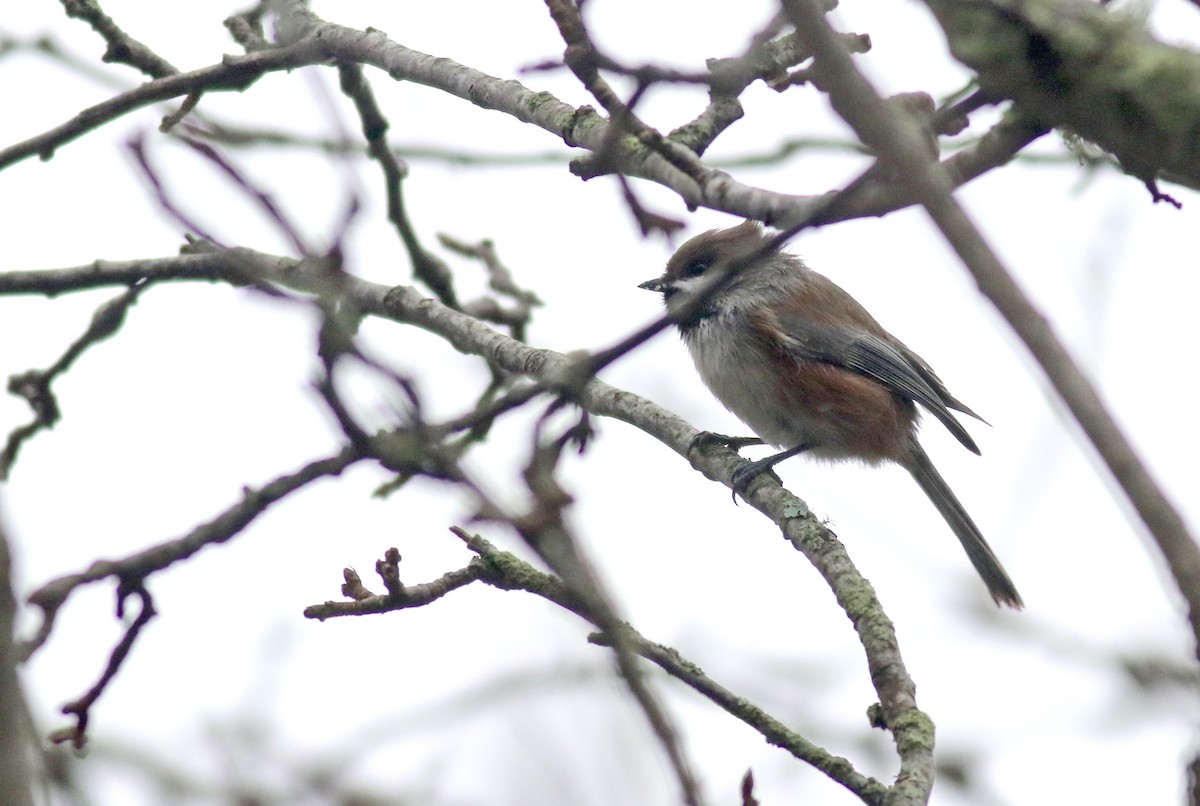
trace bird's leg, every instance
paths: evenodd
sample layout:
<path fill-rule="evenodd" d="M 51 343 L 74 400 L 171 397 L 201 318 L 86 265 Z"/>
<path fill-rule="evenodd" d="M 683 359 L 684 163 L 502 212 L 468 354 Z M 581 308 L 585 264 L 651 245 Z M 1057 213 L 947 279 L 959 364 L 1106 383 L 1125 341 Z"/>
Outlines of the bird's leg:
<path fill-rule="evenodd" d="M 759 475 L 765 472 L 770 472 L 775 481 L 782 483 L 772 469 L 775 465 L 785 460 L 808 450 L 810 446 L 805 443 L 797 446 L 758 460 L 746 463 L 735 469 L 731 477 L 731 482 L 735 503 L 737 494 L 741 493 L 744 497 L 752 481 Z"/>

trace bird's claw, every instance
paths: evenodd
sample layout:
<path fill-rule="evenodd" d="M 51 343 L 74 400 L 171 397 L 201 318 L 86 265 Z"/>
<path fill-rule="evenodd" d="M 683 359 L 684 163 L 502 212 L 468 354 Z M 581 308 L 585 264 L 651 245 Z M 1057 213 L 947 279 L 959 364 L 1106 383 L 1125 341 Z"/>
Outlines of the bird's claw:
<path fill-rule="evenodd" d="M 699 433 L 692 439 L 688 449 L 689 454 L 694 451 L 702 450 L 714 446 L 721 446 L 736 452 L 744 447 L 763 444 L 762 440 L 756 437 L 736 437 L 705 431 Z"/>
<path fill-rule="evenodd" d="M 753 481 L 761 475 L 766 475 L 776 483 L 782 485 L 782 480 L 773 469 L 758 462 L 746 462 L 736 468 L 731 475 L 730 481 L 733 489 L 732 494 L 733 502 L 737 505 L 737 497 L 740 493 L 745 499 Z"/>

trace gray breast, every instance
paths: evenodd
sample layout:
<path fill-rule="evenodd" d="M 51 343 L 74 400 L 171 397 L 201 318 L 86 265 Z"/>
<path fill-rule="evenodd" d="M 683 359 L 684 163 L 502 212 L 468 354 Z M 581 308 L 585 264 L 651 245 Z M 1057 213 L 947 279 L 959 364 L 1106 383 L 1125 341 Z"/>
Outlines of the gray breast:
<path fill-rule="evenodd" d="M 720 402 L 748 426 L 757 436 L 778 447 L 789 448 L 806 441 L 800 425 L 772 395 L 765 392 L 773 387 L 772 368 L 767 355 L 751 338 L 737 335 L 750 333 L 744 314 L 726 309 L 694 325 L 683 336 L 701 379 Z"/>

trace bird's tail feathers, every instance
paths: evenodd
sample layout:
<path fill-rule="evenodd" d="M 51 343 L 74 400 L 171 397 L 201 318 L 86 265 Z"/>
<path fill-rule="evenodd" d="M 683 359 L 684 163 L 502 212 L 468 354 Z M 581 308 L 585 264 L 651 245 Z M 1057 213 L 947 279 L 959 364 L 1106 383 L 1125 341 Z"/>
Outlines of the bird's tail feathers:
<path fill-rule="evenodd" d="M 976 525 L 935 467 L 923 449 L 914 441 L 910 450 L 910 460 L 906 463 L 906 467 L 958 538 L 975 568 L 987 586 L 992 597 L 997 603 L 1019 609 L 1023 607 L 1023 602 L 1014 585 Z"/>

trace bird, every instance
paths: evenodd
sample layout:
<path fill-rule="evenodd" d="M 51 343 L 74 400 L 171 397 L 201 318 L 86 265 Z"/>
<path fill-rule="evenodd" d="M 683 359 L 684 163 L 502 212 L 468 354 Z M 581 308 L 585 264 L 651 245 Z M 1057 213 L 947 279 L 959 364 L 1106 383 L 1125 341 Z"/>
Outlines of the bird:
<path fill-rule="evenodd" d="M 638 287 L 660 293 L 707 389 L 763 441 L 782 450 L 777 454 L 740 466 L 731 479 L 735 490 L 746 491 L 751 480 L 798 453 L 829 460 L 857 460 L 873 467 L 889 461 L 907 470 L 956 535 L 996 604 L 1021 609 L 1024 604 L 1012 581 L 977 526 L 917 441 L 918 404 L 946 427 L 965 448 L 979 455 L 980 449 L 954 412 L 984 420 L 951 394 L 931 366 L 878 323 L 848 292 L 786 251 L 754 220 L 737 226 L 707 231 L 684 242 L 668 261 L 664 274 Z"/>

